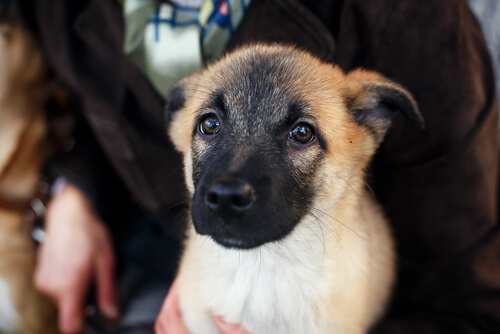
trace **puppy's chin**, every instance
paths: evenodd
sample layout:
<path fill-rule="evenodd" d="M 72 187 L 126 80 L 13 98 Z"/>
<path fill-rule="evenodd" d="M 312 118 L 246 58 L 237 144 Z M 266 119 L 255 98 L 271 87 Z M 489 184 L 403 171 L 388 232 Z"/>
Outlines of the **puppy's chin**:
<path fill-rule="evenodd" d="M 227 221 L 216 215 L 206 208 L 200 208 L 193 204 L 192 211 L 192 218 L 195 229 L 198 234 L 210 236 L 216 243 L 226 248 L 241 249 L 252 249 L 264 245 L 264 244 L 282 240 L 289 235 L 300 220 L 301 219 L 290 219 L 290 217 L 285 217 L 281 218 L 274 214 L 265 217 L 261 215 L 250 212 L 240 216 L 234 217 Z M 281 222 L 281 224 L 271 223 L 277 221 Z"/>

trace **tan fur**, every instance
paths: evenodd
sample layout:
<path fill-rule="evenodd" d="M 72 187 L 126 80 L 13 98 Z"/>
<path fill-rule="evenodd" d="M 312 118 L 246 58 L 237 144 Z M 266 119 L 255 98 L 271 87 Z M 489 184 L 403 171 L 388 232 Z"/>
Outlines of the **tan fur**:
<path fill-rule="evenodd" d="M 283 242 L 266 244 L 248 251 L 224 249 L 206 237 L 196 235 L 192 227 L 189 232 L 178 278 L 178 288 L 185 321 L 194 333 L 217 333 L 210 321 L 210 314 L 217 314 L 231 322 L 238 322 L 255 334 L 272 333 L 287 333 L 286 322 L 262 327 L 243 314 L 252 312 L 252 303 L 247 301 L 242 314 L 232 310 L 232 301 L 218 300 L 220 295 L 234 291 L 234 299 L 267 294 L 265 288 L 279 290 L 281 282 L 274 282 L 274 277 L 285 276 L 297 266 L 296 274 L 291 278 L 306 291 L 303 296 L 291 290 L 289 302 L 267 305 L 267 300 L 262 300 L 260 306 L 283 311 L 306 305 L 304 312 L 290 318 L 294 333 L 365 333 L 383 314 L 394 281 L 395 263 L 392 240 L 387 222 L 380 208 L 365 188 L 365 171 L 379 144 L 373 131 L 357 123 L 348 109 L 375 105 L 379 98 L 366 86 L 388 86 L 404 92 L 402 88 L 392 83 L 377 73 L 360 70 L 345 74 L 337 67 L 323 63 L 305 52 L 277 46 L 256 45 L 238 50 L 199 74 L 184 80 L 186 102 L 182 109 L 174 113 L 169 129 L 169 135 L 177 149 L 184 154 L 186 180 L 191 196 L 194 192 L 191 170 L 191 138 L 196 118 L 210 93 L 229 80 L 238 80 L 239 64 L 255 53 L 286 53 L 283 61 L 290 70 L 286 78 L 273 78 L 278 82 L 283 82 L 281 87 L 296 98 L 306 100 L 317 125 L 328 144 L 327 157 L 315 178 L 318 194 L 313 206 L 320 209 L 315 215 L 307 215 Z M 266 271 L 266 254 L 269 262 L 278 266 L 268 266 L 275 276 L 256 271 Z M 238 295 L 249 284 L 255 284 L 250 295 Z M 266 285 L 245 281 L 255 274 L 255 280 L 265 281 Z M 257 263 L 255 270 L 241 269 L 253 261 Z M 384 133 L 389 124 L 379 124 L 381 130 L 385 125 Z M 323 227 L 318 227 L 317 219 L 321 219 Z M 295 162 L 300 166 L 300 158 Z"/>
<path fill-rule="evenodd" d="M 25 31 L 19 24 L 10 24 L 0 23 L 0 196 L 13 199 L 30 199 L 35 191 L 41 167 L 49 152 L 46 142 L 47 130 L 45 116 L 42 109 L 47 94 L 46 69 L 41 55 L 32 36 Z M 10 286 L 10 296 L 0 296 L 0 298 L 10 298 L 20 318 L 20 327 L 22 334 L 48 334 L 57 333 L 56 310 L 49 300 L 35 290 L 33 282 L 33 275 L 35 264 L 35 252 L 34 245 L 30 237 L 30 228 L 23 219 L 21 212 L 0 207 L 0 278 Z"/>

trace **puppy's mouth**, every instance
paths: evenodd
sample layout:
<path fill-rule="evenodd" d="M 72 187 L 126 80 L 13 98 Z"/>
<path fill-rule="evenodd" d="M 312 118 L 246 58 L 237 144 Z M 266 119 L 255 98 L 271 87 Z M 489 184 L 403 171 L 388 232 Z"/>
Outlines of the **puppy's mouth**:
<path fill-rule="evenodd" d="M 250 217 L 240 217 L 227 221 L 224 220 L 204 208 L 199 208 L 194 210 L 193 215 L 193 222 L 195 229 L 198 234 L 208 236 L 216 243 L 226 248 L 241 249 L 250 249 L 255 248 L 267 243 L 282 239 L 290 232 L 286 230 L 278 231 L 276 228 L 273 232 L 268 230 L 262 225 L 266 222 L 260 219 L 246 219 Z"/>
<path fill-rule="evenodd" d="M 237 238 L 225 237 L 220 237 L 212 235 L 211 238 L 218 244 L 226 248 L 245 249 L 251 249 L 259 246 L 263 244 L 256 241 L 245 240 Z"/>

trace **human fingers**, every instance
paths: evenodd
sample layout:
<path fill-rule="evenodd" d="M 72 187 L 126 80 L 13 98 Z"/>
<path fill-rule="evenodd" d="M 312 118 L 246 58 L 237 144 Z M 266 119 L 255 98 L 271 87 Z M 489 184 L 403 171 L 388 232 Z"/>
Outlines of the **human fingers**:
<path fill-rule="evenodd" d="M 58 307 L 59 311 L 59 322 L 60 330 L 64 333 L 76 333 L 81 331 L 83 326 L 83 314 L 84 302 L 90 282 L 97 273 L 96 262 L 101 242 L 97 242 L 105 229 L 97 217 L 88 199 L 74 187 L 67 185 L 49 204 L 45 221 L 47 229 L 46 237 L 39 250 L 35 279 L 35 283 L 39 290 L 51 297 Z"/>
<path fill-rule="evenodd" d="M 57 289 L 58 284 L 53 280 L 51 279 L 52 273 L 51 267 L 53 266 L 53 261 L 50 260 L 50 255 L 46 254 L 51 251 L 48 248 L 47 244 L 41 244 L 38 250 L 37 255 L 37 262 L 34 274 L 34 283 L 36 288 L 43 293 L 51 297 L 56 297 L 54 296 L 57 292 L 58 288 Z"/>
<path fill-rule="evenodd" d="M 97 301 L 99 308 L 104 315 L 109 318 L 114 319 L 119 316 L 119 312 L 117 292 L 114 277 L 114 272 L 115 262 L 110 239 L 107 233 L 104 233 L 102 237 L 103 239 L 101 242 L 100 251 L 97 255 L 95 264 L 97 297 Z"/>
<path fill-rule="evenodd" d="M 176 289 L 176 283 L 174 282 L 171 287 L 160 312 L 155 323 L 155 334 L 189 334 L 189 332 L 185 326 L 182 319 L 182 315 L 179 308 L 179 301 Z"/>
<path fill-rule="evenodd" d="M 58 308 L 59 312 L 59 327 L 62 333 L 76 333 L 82 330 L 83 322 L 83 304 L 92 272 L 90 261 L 85 261 L 85 256 L 81 257 L 72 257 L 72 262 L 69 262 L 64 259 L 54 255 L 59 249 L 57 245 L 53 245 L 52 240 L 49 239 L 40 247 L 38 259 L 39 259 L 35 273 L 35 285 L 37 289 L 51 298 Z"/>
<path fill-rule="evenodd" d="M 59 328 L 62 333 L 69 334 L 80 333 L 83 329 L 83 322 L 84 318 L 83 314 L 84 300 L 85 293 L 81 294 L 81 293 L 75 291 L 71 291 L 62 295 L 58 304 L 59 308 Z"/>
<path fill-rule="evenodd" d="M 245 330 L 238 324 L 229 324 L 225 322 L 222 318 L 217 316 L 213 316 L 213 319 L 216 326 L 222 334 L 250 334 Z"/>

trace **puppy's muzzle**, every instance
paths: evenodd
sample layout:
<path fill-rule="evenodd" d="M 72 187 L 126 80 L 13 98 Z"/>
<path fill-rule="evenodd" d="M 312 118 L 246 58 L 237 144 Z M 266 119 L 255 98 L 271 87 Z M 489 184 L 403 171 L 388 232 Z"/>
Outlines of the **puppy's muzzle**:
<path fill-rule="evenodd" d="M 253 187 L 248 183 L 239 179 L 224 179 L 215 181 L 208 191 L 205 197 L 205 203 L 210 210 L 224 220 L 236 217 L 248 210 L 252 207 L 255 201 Z"/>

